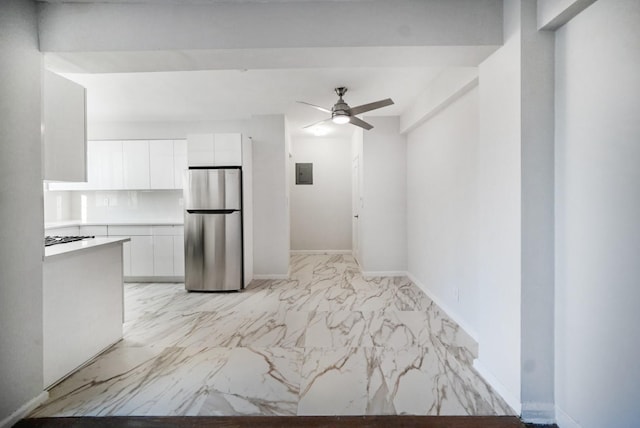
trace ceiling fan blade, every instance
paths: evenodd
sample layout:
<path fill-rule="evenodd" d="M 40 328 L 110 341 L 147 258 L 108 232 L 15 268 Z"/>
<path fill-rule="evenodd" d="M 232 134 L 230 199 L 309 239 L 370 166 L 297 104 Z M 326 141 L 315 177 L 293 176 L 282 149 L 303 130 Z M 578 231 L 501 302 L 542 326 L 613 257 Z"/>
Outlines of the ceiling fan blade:
<path fill-rule="evenodd" d="M 382 100 L 362 105 L 350 108 L 351 115 L 357 115 L 362 113 L 394 104 L 394 102 L 389 98 Z"/>
<path fill-rule="evenodd" d="M 350 116 L 350 123 L 354 125 L 358 126 L 366 130 L 370 130 L 374 127 L 370 124 L 354 116 Z"/>
<path fill-rule="evenodd" d="M 332 118 L 328 118 L 311 124 L 302 128 L 305 129 L 310 128 L 314 126 L 318 125 L 322 123 L 327 122 L 332 120 Z"/>
<path fill-rule="evenodd" d="M 324 112 L 329 113 L 331 113 L 331 110 L 325 108 L 309 103 L 302 101 L 296 101 L 299 103 L 304 104 L 317 109 Z"/>

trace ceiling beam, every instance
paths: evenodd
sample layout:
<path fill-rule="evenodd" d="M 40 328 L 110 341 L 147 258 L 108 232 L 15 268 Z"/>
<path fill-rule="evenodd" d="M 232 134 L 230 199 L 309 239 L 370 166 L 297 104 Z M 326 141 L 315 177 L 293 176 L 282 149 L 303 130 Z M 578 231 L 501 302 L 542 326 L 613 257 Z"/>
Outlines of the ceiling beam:
<path fill-rule="evenodd" d="M 157 51 L 288 48 L 439 46 L 486 46 L 502 44 L 502 0 L 372 0 L 368 1 L 241 2 L 187 3 L 40 3 L 39 39 L 41 52 Z"/>

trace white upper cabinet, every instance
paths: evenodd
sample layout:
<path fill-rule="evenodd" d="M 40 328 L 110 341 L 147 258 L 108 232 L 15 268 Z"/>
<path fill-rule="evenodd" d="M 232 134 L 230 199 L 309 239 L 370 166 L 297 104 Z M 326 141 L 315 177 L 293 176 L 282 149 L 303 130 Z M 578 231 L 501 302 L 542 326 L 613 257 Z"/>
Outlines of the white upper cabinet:
<path fill-rule="evenodd" d="M 173 140 L 151 140 L 149 144 L 150 189 L 174 189 L 174 144 Z"/>
<path fill-rule="evenodd" d="M 173 168 L 174 176 L 174 189 L 183 189 L 183 176 L 184 170 L 188 169 L 187 152 L 187 140 L 173 140 L 174 164 Z"/>
<path fill-rule="evenodd" d="M 124 189 L 150 189 L 150 175 L 149 170 L 150 166 L 149 155 L 149 142 L 145 140 L 136 140 L 134 141 L 127 141 L 123 142 L 124 185 Z"/>
<path fill-rule="evenodd" d="M 121 141 L 91 141 L 88 146 L 88 162 L 89 178 L 87 188 L 92 189 L 114 189 L 123 188 L 123 145 Z"/>
<path fill-rule="evenodd" d="M 188 156 L 188 166 L 214 166 L 214 134 L 192 134 L 187 136 L 188 144 L 187 148 Z"/>
<path fill-rule="evenodd" d="M 241 134 L 235 133 L 227 133 L 225 134 L 192 134 L 187 136 L 188 144 L 188 166 L 242 166 L 242 141 Z"/>
<path fill-rule="evenodd" d="M 214 166 L 242 166 L 242 147 L 241 134 L 233 133 L 227 134 L 214 134 Z"/>
<path fill-rule="evenodd" d="M 187 140 L 122 140 L 88 141 L 87 146 L 88 181 L 79 183 L 68 182 L 64 183 L 49 183 L 49 190 L 112 190 L 127 189 L 134 190 L 157 189 L 183 189 L 183 172 L 190 166 L 242 166 L 242 142 L 241 134 L 200 134 L 189 135 Z"/>
<path fill-rule="evenodd" d="M 50 71 L 45 71 L 43 89 L 43 119 L 44 123 L 43 136 L 43 179 L 47 180 L 77 182 L 83 182 L 87 180 L 86 148 L 86 97 L 85 88 Z"/>

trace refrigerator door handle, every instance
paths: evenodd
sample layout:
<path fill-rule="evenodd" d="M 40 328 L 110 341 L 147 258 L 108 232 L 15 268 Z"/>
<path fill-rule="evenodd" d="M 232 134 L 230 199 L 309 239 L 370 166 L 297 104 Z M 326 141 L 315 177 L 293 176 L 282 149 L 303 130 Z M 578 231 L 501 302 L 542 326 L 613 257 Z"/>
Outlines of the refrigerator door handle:
<path fill-rule="evenodd" d="M 240 210 L 228 209 L 214 210 L 204 209 L 187 209 L 186 212 L 192 214 L 230 214 Z"/>

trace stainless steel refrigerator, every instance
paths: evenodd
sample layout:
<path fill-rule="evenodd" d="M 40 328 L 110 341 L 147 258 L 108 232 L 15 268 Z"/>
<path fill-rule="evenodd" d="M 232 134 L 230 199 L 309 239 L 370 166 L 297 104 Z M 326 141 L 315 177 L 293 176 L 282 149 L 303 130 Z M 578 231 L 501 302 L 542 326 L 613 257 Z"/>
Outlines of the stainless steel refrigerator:
<path fill-rule="evenodd" d="M 224 291 L 239 290 L 243 288 L 243 239 L 242 216 L 242 176 L 240 167 L 190 167 L 185 173 L 184 201 L 185 205 L 185 289 L 192 291 Z"/>

